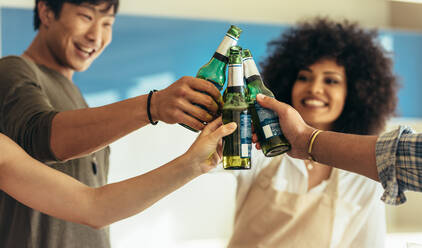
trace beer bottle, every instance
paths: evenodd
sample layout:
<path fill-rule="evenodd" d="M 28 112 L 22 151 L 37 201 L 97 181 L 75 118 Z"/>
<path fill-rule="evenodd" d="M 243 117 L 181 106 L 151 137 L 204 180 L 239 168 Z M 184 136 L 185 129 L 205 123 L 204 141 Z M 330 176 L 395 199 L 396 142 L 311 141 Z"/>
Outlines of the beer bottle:
<path fill-rule="evenodd" d="M 215 85 L 220 92 L 223 90 L 226 79 L 226 69 L 228 61 L 228 57 L 229 49 L 237 44 L 240 35 L 242 31 L 240 28 L 232 24 L 225 36 L 220 44 L 217 49 L 210 61 L 201 67 L 197 73 L 196 77 L 202 79 L 209 81 Z M 194 132 L 198 132 L 198 130 L 192 128 L 184 124 L 180 124 L 183 126 Z"/>
<path fill-rule="evenodd" d="M 265 86 L 249 49 L 244 49 L 242 52 L 244 71 L 244 76 L 247 83 L 249 109 L 252 117 L 252 121 L 255 133 L 256 133 L 263 152 L 265 156 L 270 157 L 276 156 L 285 152 L 291 149 L 291 147 L 289 143 L 282 133 L 280 128 L 278 116 L 274 112 L 259 105 L 256 100 L 256 95 L 260 93 L 267 96 L 274 98 L 274 94 Z"/>
<path fill-rule="evenodd" d="M 240 47 L 233 47 L 230 51 L 229 61 L 228 84 L 223 96 L 224 105 L 223 106 L 222 113 L 223 123 L 236 122 L 237 128 L 235 132 L 223 138 L 224 142 L 223 153 L 223 168 L 235 170 L 238 169 L 251 169 L 251 149 L 252 143 L 251 120 L 246 99 L 244 84 L 242 58 Z"/>

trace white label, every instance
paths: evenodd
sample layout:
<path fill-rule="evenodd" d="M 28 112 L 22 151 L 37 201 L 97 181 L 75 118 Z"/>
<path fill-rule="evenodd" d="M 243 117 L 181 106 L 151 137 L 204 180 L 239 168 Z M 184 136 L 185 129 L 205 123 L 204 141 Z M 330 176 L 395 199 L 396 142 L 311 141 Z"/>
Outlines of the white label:
<path fill-rule="evenodd" d="M 242 64 L 231 64 L 230 66 L 229 64 L 228 83 L 227 87 L 238 86 L 243 86 L 244 84 L 243 72 L 243 68 Z"/>
<path fill-rule="evenodd" d="M 270 125 L 267 125 L 263 127 L 263 131 L 266 139 L 273 136 L 273 133 Z"/>
<path fill-rule="evenodd" d="M 237 39 L 234 38 L 234 37 L 226 35 L 223 40 L 220 44 L 216 51 L 218 53 L 226 57 L 228 57 L 228 50 L 231 48 L 229 47 L 236 46 L 237 44 Z"/>
<path fill-rule="evenodd" d="M 247 144 L 242 144 L 241 147 L 241 157 L 244 158 L 250 157 L 249 154 L 249 145 Z"/>
<path fill-rule="evenodd" d="M 244 74 L 245 78 L 249 78 L 251 76 L 256 75 L 260 75 L 260 74 L 254 61 L 252 58 L 247 58 L 243 60 L 244 72 Z"/>

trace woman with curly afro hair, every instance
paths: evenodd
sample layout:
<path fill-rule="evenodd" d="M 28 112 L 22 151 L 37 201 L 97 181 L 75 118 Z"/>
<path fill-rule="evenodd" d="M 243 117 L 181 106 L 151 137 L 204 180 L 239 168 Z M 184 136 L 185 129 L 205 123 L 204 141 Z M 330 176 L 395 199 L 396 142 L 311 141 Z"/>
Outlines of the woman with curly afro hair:
<path fill-rule="evenodd" d="M 233 234 L 228 247 L 384 247 L 385 231 L 385 212 L 384 205 L 379 199 L 382 194 L 382 189 L 380 185 L 368 178 L 311 161 L 305 161 L 292 158 L 285 154 L 272 158 L 266 158 L 259 150 L 253 150 L 253 168 L 251 172 L 237 174 L 238 183 L 236 216 Z M 397 101 L 396 95 L 397 81 L 392 70 L 392 62 L 377 40 L 377 32 L 366 30 L 349 21 L 337 22 L 324 18 L 317 18 L 298 24 L 287 31 L 279 38 L 269 43 L 269 55 L 262 64 L 262 77 L 277 99 L 293 106 L 308 124 L 318 129 L 358 134 L 376 134 L 383 130 L 386 120 L 394 114 Z"/>

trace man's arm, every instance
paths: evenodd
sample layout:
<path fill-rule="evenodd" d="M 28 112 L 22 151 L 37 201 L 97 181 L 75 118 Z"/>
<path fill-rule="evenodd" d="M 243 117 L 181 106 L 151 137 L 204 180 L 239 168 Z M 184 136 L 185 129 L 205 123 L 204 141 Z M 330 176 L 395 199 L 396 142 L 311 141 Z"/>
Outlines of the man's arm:
<path fill-rule="evenodd" d="M 61 112 L 56 115 L 52 121 L 50 144 L 51 150 L 57 159 L 64 160 L 68 160 L 84 156 L 102 148 L 133 131 L 150 123 L 147 114 L 147 99 L 148 95 L 142 95 L 137 97 L 101 107 L 76 110 Z M 217 88 L 210 83 L 204 80 L 191 77 L 183 77 L 165 89 L 154 93 L 151 98 L 151 113 L 153 121 L 162 121 L 170 124 L 177 123 L 183 123 L 198 130 L 202 130 L 205 126 L 200 120 L 211 122 L 221 105 L 221 96 Z M 212 113 L 210 113 L 194 104 L 199 104 L 204 106 Z"/>
<path fill-rule="evenodd" d="M 21 148 L 4 135 L 0 134 L 0 189 L 24 204 L 45 213 L 62 219 L 87 225 L 95 228 L 99 228 L 140 212 L 147 208 L 162 198 L 198 176 L 209 171 L 221 161 L 222 153 L 221 138 L 233 132 L 236 128 L 235 124 L 222 125 L 221 117 L 207 125 L 195 142 L 185 154 L 166 164 L 145 174 L 120 182 L 107 185 L 97 188 L 91 188 L 70 177 L 65 174 L 44 165 L 28 156 Z"/>
<path fill-rule="evenodd" d="M 20 145 L 25 151 L 38 160 L 47 161 L 66 160 L 83 156 L 99 149 L 109 144 L 113 141 L 149 123 L 146 109 L 147 95 L 137 97 L 98 108 L 90 108 L 66 111 L 67 107 L 53 105 L 42 86 L 36 80 L 41 80 L 30 63 L 20 57 L 15 56 L 6 58 L 0 60 L 0 131 Z M 184 123 L 198 130 L 202 130 L 204 126 L 198 119 L 209 122 L 222 104 L 220 92 L 213 84 L 207 81 L 191 77 L 183 77 L 166 88 L 154 93 L 151 98 L 151 114 L 154 121 L 159 120 L 168 123 Z M 210 113 L 199 107 L 194 104 L 199 104 L 206 107 Z"/>

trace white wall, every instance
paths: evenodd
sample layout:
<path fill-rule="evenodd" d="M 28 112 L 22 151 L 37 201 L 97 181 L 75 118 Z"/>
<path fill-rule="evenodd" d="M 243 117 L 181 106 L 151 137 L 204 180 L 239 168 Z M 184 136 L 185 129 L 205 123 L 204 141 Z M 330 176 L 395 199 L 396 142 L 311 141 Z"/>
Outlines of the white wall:
<path fill-rule="evenodd" d="M 236 183 L 235 179 L 230 173 L 219 172 L 200 176 L 177 191 L 171 194 L 140 214 L 112 225 L 111 230 L 112 248 L 134 248 L 138 247 L 153 248 L 161 247 L 165 248 L 214 247 L 223 247 L 231 235 L 234 212 L 234 206 Z M 168 162 L 185 152 L 198 135 L 178 125 L 168 125 L 160 122 L 157 126 L 149 125 L 112 144 L 111 153 L 110 182 L 115 182 L 144 173 Z"/>
<path fill-rule="evenodd" d="M 300 19 L 308 16 L 323 15 L 328 15 L 334 18 L 339 17 L 359 21 L 362 25 L 369 26 L 385 27 L 389 25 L 390 14 L 388 1 L 384 0 L 279 0 L 215 0 L 209 1 L 187 0 L 156 0 L 152 1 L 130 0 L 121 0 L 121 13 L 139 14 L 143 15 L 164 16 L 221 20 L 262 22 L 271 23 L 293 23 Z M 0 5 L 6 6 L 23 7 L 32 8 L 34 4 L 35 0 L 0 0 Z"/>
<path fill-rule="evenodd" d="M 352 19 L 360 21 L 363 25 L 374 26 L 387 26 L 389 22 L 389 15 L 388 2 L 383 0 L 289 0 L 262 0 L 258 1 L 254 0 L 219 0 L 207 1 L 185 0 L 170 0 L 138 1 L 122 0 L 122 12 L 138 14 L 171 16 L 212 19 L 217 19 L 237 21 L 269 22 L 272 23 L 292 23 L 306 16 L 323 15 Z"/>

